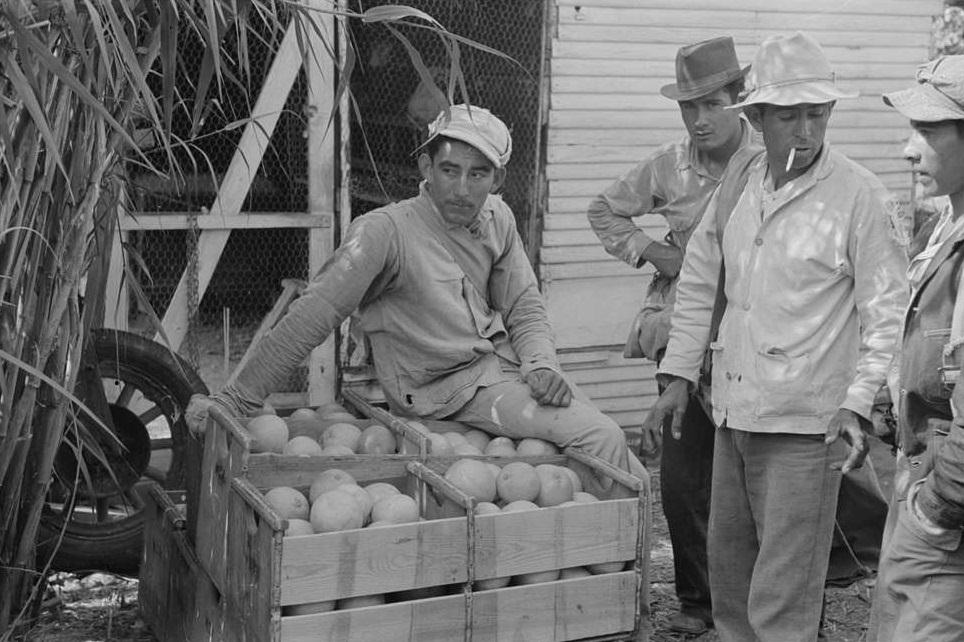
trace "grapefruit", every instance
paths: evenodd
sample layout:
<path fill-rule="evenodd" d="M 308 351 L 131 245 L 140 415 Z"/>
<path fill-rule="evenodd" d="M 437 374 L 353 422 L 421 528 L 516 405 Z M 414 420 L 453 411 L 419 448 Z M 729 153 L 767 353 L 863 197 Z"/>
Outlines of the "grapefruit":
<path fill-rule="evenodd" d="M 321 494 L 312 504 L 310 514 L 310 521 L 315 532 L 322 533 L 340 531 L 361 528 L 364 522 L 363 508 L 351 493 L 338 488 Z"/>
<path fill-rule="evenodd" d="M 549 464 L 543 464 L 534 467 L 541 484 L 536 503 L 543 507 L 554 506 L 573 499 L 572 483 L 569 477 L 560 466 Z"/>
<path fill-rule="evenodd" d="M 284 533 L 284 537 L 294 536 L 309 535 L 315 533 L 310 522 L 304 519 L 294 518 L 288 518 L 288 527 Z"/>
<path fill-rule="evenodd" d="M 265 414 L 253 417 L 248 423 L 247 428 L 253 439 L 251 446 L 252 452 L 269 452 L 282 453 L 288 440 L 288 427 L 284 420 L 276 415 Z"/>
<path fill-rule="evenodd" d="M 572 482 L 573 490 L 574 494 L 583 490 L 582 482 L 578 474 L 572 469 L 565 466 L 560 466 L 560 468 L 566 472 L 569 476 Z"/>
<path fill-rule="evenodd" d="M 360 433 L 357 452 L 360 454 L 392 454 L 396 452 L 396 438 L 394 433 L 388 428 L 378 423 L 374 423 L 363 429 Z"/>
<path fill-rule="evenodd" d="M 266 492 L 264 496 L 267 503 L 284 519 L 300 519 L 307 520 L 309 513 L 309 505 L 308 501 L 302 493 L 293 488 L 285 486 L 279 486 L 271 489 Z"/>
<path fill-rule="evenodd" d="M 336 606 L 338 610 L 344 610 L 381 605 L 385 604 L 385 599 L 383 595 L 368 595 L 342 599 L 338 600 Z"/>
<path fill-rule="evenodd" d="M 516 500 L 505 505 L 501 510 L 503 512 L 513 512 L 533 510 L 540 508 L 536 503 L 526 500 Z"/>
<path fill-rule="evenodd" d="M 623 570 L 626 565 L 626 562 L 618 561 L 620 562 L 605 562 L 587 565 L 586 567 L 592 575 L 597 575 L 619 572 Z"/>
<path fill-rule="evenodd" d="M 467 442 L 453 445 L 454 454 L 461 456 L 480 456 L 484 453 L 475 446 Z"/>
<path fill-rule="evenodd" d="M 335 412 L 327 414 L 321 417 L 322 420 L 328 424 L 341 422 L 346 423 L 351 423 L 357 420 L 357 417 L 346 411 L 347 412 Z"/>
<path fill-rule="evenodd" d="M 554 581 L 559 579 L 560 573 L 560 569 L 554 569 L 546 571 L 529 573 L 517 575 L 512 578 L 513 584 L 518 585 L 527 585 Z"/>
<path fill-rule="evenodd" d="M 596 496 L 592 494 L 587 492 L 580 491 L 573 493 L 573 500 L 577 503 L 591 503 L 600 501 Z"/>
<path fill-rule="evenodd" d="M 559 579 L 570 579 L 590 576 L 591 574 L 585 567 L 569 567 L 561 570 Z"/>
<path fill-rule="evenodd" d="M 305 615 L 328 612 L 335 609 L 336 603 L 333 599 L 329 601 L 325 601 L 303 604 L 299 604 L 287 605 L 282 607 L 282 616 L 290 616 Z"/>
<path fill-rule="evenodd" d="M 507 586 L 510 582 L 512 578 L 510 577 L 499 577 L 490 579 L 476 580 L 475 583 L 475 590 L 480 591 L 501 588 Z"/>
<path fill-rule="evenodd" d="M 392 495 L 399 494 L 400 492 L 394 485 L 383 482 L 375 482 L 363 487 L 372 499 L 373 504 L 378 502 L 382 498 Z"/>
<path fill-rule="evenodd" d="M 490 502 L 478 502 L 475 507 L 475 514 L 478 515 L 497 513 L 501 512 L 499 506 L 494 503 Z"/>
<path fill-rule="evenodd" d="M 321 436 L 325 426 L 315 412 L 309 408 L 299 408 L 286 418 L 286 420 L 289 430 L 289 439 L 299 436 L 307 436 L 317 441 Z"/>
<path fill-rule="evenodd" d="M 361 431 L 358 427 L 351 423 L 333 423 L 323 432 L 321 441 L 322 447 L 327 447 L 335 445 L 342 445 L 350 448 L 353 452 L 357 452 Z"/>
<path fill-rule="evenodd" d="M 337 413 L 342 414 L 350 414 L 344 406 L 337 402 L 333 401 L 319 405 L 314 412 L 321 417 Z"/>
<path fill-rule="evenodd" d="M 553 455 L 559 453 L 558 447 L 554 444 L 542 439 L 528 437 L 520 440 L 516 447 L 517 454 L 520 456 L 530 456 Z"/>
<path fill-rule="evenodd" d="M 515 445 L 511 438 L 500 436 L 494 438 L 488 443 L 483 451 L 485 455 L 509 457 L 515 457 L 517 454 Z"/>
<path fill-rule="evenodd" d="M 486 432 L 479 429 L 472 429 L 463 434 L 463 436 L 467 442 L 479 449 L 480 452 L 483 452 L 491 439 L 491 436 Z"/>
<path fill-rule="evenodd" d="M 323 454 L 321 445 L 311 437 L 307 436 L 296 436 L 289 440 L 284 449 L 283 454 L 288 455 L 305 457 L 318 456 Z"/>
<path fill-rule="evenodd" d="M 341 469 L 333 468 L 319 473 L 313 481 L 309 490 L 309 499 L 312 504 L 321 494 L 345 484 L 355 484 L 356 482 L 352 475 Z"/>
<path fill-rule="evenodd" d="M 533 466 L 527 463 L 519 461 L 506 464 L 501 470 L 496 480 L 498 496 L 507 502 L 518 500 L 524 500 L 533 501 L 538 497 L 541 486 L 540 478 Z"/>
<path fill-rule="evenodd" d="M 443 435 L 452 446 L 454 447 L 459 444 L 467 444 L 468 442 L 465 437 L 463 433 L 452 431 L 443 433 Z"/>
<path fill-rule="evenodd" d="M 277 413 L 275 408 L 269 402 L 265 401 L 262 406 L 254 412 L 252 416 L 269 415 L 276 415 Z"/>
<path fill-rule="evenodd" d="M 322 448 L 321 456 L 327 456 L 331 457 L 338 456 L 351 456 L 356 454 L 352 449 L 347 446 L 339 444 L 335 444 Z"/>
<path fill-rule="evenodd" d="M 501 471 L 501 467 L 493 462 L 485 462 L 485 464 L 488 469 L 492 474 L 494 479 L 497 479 Z"/>
<path fill-rule="evenodd" d="M 452 444 L 446 439 L 444 435 L 437 433 L 429 433 L 427 436 L 429 449 L 429 453 L 440 456 L 453 455 L 454 451 Z"/>
<path fill-rule="evenodd" d="M 396 495 L 391 495 L 380 500 L 375 504 L 372 510 L 372 517 L 373 521 L 382 521 L 394 524 L 399 524 L 419 521 L 418 506 L 414 499 L 409 496 L 400 493 Z"/>
<path fill-rule="evenodd" d="M 460 459 L 453 463 L 446 471 L 444 477 L 463 492 L 473 497 L 480 502 L 491 502 L 495 499 L 497 490 L 495 476 L 486 463 L 472 459 Z"/>
<path fill-rule="evenodd" d="M 354 497 L 362 509 L 363 515 L 363 523 L 367 523 L 371 515 L 374 502 L 370 495 L 366 491 L 356 484 L 345 484 L 338 487 L 337 490 L 349 493 Z"/>

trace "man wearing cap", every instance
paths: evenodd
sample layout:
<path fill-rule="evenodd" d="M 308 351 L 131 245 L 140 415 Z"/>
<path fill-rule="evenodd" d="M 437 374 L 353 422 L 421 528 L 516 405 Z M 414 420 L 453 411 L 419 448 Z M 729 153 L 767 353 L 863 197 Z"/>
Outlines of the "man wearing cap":
<path fill-rule="evenodd" d="M 733 153 L 752 144 L 753 130 L 737 111 L 723 109 L 737 101 L 747 69 L 740 69 L 732 37 L 719 37 L 679 48 L 676 58 L 676 83 L 662 87 L 662 96 L 678 102 L 687 136 L 663 145 L 601 193 L 589 206 L 588 217 L 593 229 L 609 253 L 637 269 L 650 262 L 656 270 L 642 309 L 631 328 L 628 356 L 644 356 L 658 362 L 666 346 L 678 274 L 686 244 L 701 217 Z M 684 436 L 679 442 L 668 438 L 669 423 L 643 439 L 644 446 L 661 443 L 660 474 L 662 504 L 673 549 L 676 591 L 681 610 L 669 619 L 669 629 L 696 635 L 712 624 L 711 603 L 706 564 L 706 539 L 715 428 L 694 395 L 686 408 Z M 662 215 L 670 229 L 664 242 L 656 241 L 633 223 L 634 216 Z"/>
<path fill-rule="evenodd" d="M 392 411 L 404 416 L 457 421 L 509 438 L 539 437 L 563 447 L 577 445 L 630 473 L 645 476 L 645 469 L 627 447 L 623 431 L 565 379 L 558 364 L 546 312 L 536 279 L 515 227 L 513 212 L 495 193 L 502 184 L 511 152 L 511 136 L 505 124 L 484 108 L 457 105 L 443 111 L 429 127 L 429 139 L 417 160 L 423 179 L 418 196 L 374 210 L 353 221 L 341 245 L 278 324 L 266 335 L 234 382 L 208 401 L 196 397 L 188 411 L 189 424 L 200 427 L 209 403 L 219 402 L 244 415 L 258 408 L 268 394 L 283 385 L 292 370 L 355 310 L 371 346 L 376 375 Z M 592 492 L 605 492 L 610 484 L 586 474 L 583 480 Z"/>
<path fill-rule="evenodd" d="M 910 305 L 906 314 L 897 371 L 899 380 L 890 382 L 896 405 L 898 458 L 893 494 L 882 550 L 868 640 L 948 642 L 964 637 L 964 548 L 961 541 L 964 524 L 964 386 L 956 388 L 964 351 L 960 349 L 964 334 L 964 293 L 960 288 L 964 270 L 964 55 L 944 56 L 919 67 L 915 87 L 884 95 L 883 100 L 910 120 L 912 133 L 903 153 L 916 166 L 920 197 L 949 196 L 950 209 L 934 230 L 922 255 L 927 257 L 914 279 Z"/>
<path fill-rule="evenodd" d="M 681 274 L 668 347 L 657 376 L 666 387 L 647 422 L 657 422 L 672 413 L 675 437 L 708 346 L 712 353 L 712 404 L 716 429 L 708 549 L 714 623 L 723 641 L 811 641 L 817 638 L 841 472 L 861 465 L 868 449 L 860 420 L 869 418 L 875 395 L 884 382 L 907 297 L 904 252 L 897 239 L 896 209 L 878 178 L 825 144 L 824 134 L 836 100 L 855 96 L 837 87 L 829 64 L 816 40 L 800 33 L 765 39 L 754 58 L 745 99 L 737 105 L 763 137 L 765 150 L 744 174 L 745 186 L 735 195 L 724 227 L 717 211 L 732 182 L 727 175 L 689 243 Z M 711 342 L 714 303 L 719 285 L 724 296 L 718 334 Z"/>

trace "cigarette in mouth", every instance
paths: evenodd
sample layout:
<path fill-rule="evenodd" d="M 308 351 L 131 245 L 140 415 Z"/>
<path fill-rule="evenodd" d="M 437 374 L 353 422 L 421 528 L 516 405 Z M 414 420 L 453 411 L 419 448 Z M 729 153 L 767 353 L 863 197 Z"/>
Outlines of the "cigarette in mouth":
<path fill-rule="evenodd" d="M 795 157 L 796 147 L 792 148 L 791 149 L 787 160 L 785 172 L 789 172 L 793 164 Z"/>

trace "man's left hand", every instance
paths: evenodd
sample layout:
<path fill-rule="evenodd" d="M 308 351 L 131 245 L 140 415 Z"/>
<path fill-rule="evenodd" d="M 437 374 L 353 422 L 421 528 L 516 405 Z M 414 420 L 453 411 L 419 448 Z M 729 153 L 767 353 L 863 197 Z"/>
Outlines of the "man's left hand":
<path fill-rule="evenodd" d="M 850 446 L 850 451 L 844 462 L 832 464 L 833 468 L 839 469 L 845 474 L 851 470 L 861 467 L 869 451 L 869 444 L 860 424 L 858 415 L 849 409 L 840 408 L 831 420 L 827 428 L 825 443 L 828 445 L 833 443 L 841 435 Z"/>
<path fill-rule="evenodd" d="M 526 382 L 530 388 L 530 394 L 541 405 L 547 405 L 561 407 L 569 407 L 572 396 L 571 389 L 563 377 L 555 371 L 545 368 L 540 368 L 530 372 L 526 378 Z"/>

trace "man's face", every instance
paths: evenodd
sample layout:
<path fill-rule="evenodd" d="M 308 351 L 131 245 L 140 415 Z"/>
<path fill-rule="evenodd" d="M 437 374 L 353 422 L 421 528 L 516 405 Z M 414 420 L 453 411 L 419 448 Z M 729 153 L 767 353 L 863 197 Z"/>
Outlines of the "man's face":
<path fill-rule="evenodd" d="M 711 152 L 725 146 L 740 133 L 740 119 L 738 110 L 729 110 L 723 108 L 733 103 L 730 94 L 724 87 L 708 95 L 688 101 L 680 101 L 679 106 L 683 122 L 691 138 L 698 149 L 703 152 Z"/>
<path fill-rule="evenodd" d="M 425 152 L 419 158 L 419 167 L 430 195 L 445 221 L 452 224 L 468 225 L 476 218 L 487 196 L 501 186 L 505 170 L 496 169 L 488 159 L 475 148 L 463 142 L 447 140 L 442 142 L 433 159 Z"/>
<path fill-rule="evenodd" d="M 964 141 L 956 121 L 927 122 L 911 121 L 912 133 L 904 150 L 904 156 L 914 162 L 920 191 L 919 196 L 926 198 L 937 196 L 958 194 L 964 192 Z"/>
<path fill-rule="evenodd" d="M 828 123 L 834 103 L 803 103 L 789 106 L 762 104 L 759 109 L 748 111 L 748 116 L 753 124 L 762 134 L 771 170 L 774 174 L 780 175 L 784 173 L 791 150 L 795 149 L 794 161 L 789 172 L 785 172 L 792 177 L 804 173 L 816 159 L 822 148 Z"/>

